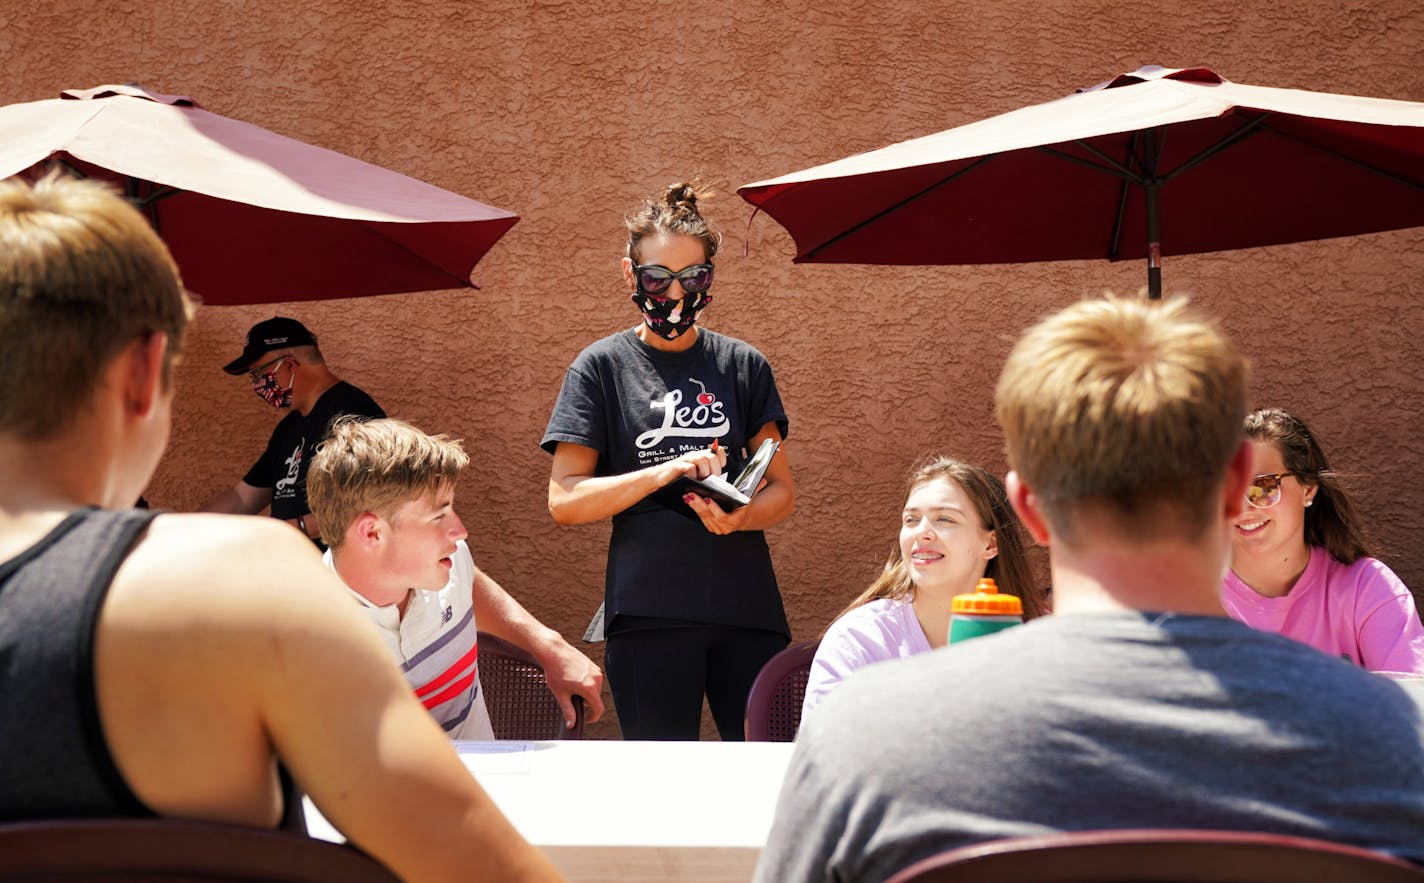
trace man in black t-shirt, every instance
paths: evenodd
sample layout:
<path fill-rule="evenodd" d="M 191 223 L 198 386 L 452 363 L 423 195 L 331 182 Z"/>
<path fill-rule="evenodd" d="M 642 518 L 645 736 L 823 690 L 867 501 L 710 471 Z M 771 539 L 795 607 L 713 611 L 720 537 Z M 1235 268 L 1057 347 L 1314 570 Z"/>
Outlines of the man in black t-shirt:
<path fill-rule="evenodd" d="M 202 507 L 204 511 L 255 515 L 270 506 L 272 516 L 289 522 L 319 544 L 321 530 L 307 503 L 306 480 L 308 465 L 334 418 L 347 414 L 376 419 L 387 415 L 367 393 L 339 379 L 326 364 L 313 334 L 298 320 L 276 316 L 255 325 L 248 332 L 243 352 L 223 368 L 231 375 L 247 374 L 257 395 L 272 407 L 291 410 L 276 426 L 262 455 L 235 486 L 219 494 Z"/>

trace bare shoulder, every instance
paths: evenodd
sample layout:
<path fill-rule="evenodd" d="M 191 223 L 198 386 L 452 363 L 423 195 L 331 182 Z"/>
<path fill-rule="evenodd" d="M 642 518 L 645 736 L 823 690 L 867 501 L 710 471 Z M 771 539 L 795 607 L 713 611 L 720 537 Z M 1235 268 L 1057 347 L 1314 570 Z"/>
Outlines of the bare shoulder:
<path fill-rule="evenodd" d="M 229 705 L 243 692 L 269 717 L 293 689 L 287 673 L 301 670 L 328 684 L 333 692 L 384 696 L 377 684 L 404 693 L 404 684 L 379 639 L 333 571 L 327 568 L 313 545 L 283 521 L 248 516 L 159 515 L 116 574 L 100 614 L 96 650 L 102 673 L 127 675 L 119 681 L 151 682 L 199 704 L 209 702 L 214 683 L 222 683 Z M 118 691 L 131 699 L 132 690 L 124 686 Z"/>
<path fill-rule="evenodd" d="M 339 580 L 323 563 L 315 547 L 288 524 L 269 518 L 207 514 L 167 514 L 158 516 L 117 573 L 107 607 L 153 616 L 220 621 L 235 625 L 254 617 L 272 623 L 292 619 L 277 613 L 298 614 L 331 607 L 350 608 Z"/>

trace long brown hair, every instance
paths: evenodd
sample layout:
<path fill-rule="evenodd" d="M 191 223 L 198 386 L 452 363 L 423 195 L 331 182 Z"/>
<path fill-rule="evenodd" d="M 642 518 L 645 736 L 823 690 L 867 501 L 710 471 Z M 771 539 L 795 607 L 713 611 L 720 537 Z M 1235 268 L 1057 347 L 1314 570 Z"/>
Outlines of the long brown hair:
<path fill-rule="evenodd" d="M 985 576 L 994 579 L 1002 593 L 1018 596 L 1023 604 L 1025 620 L 1047 613 L 1041 591 L 1033 583 L 1021 524 L 1010 506 L 1004 486 L 999 479 L 984 469 L 947 456 L 937 455 L 924 460 L 911 471 L 906 487 L 905 499 L 922 485 L 937 479 L 949 480 L 958 485 L 973 502 L 982 529 L 994 532 L 997 542 L 997 555 L 987 562 Z M 897 599 L 905 597 L 913 588 L 910 572 L 897 541 L 881 573 L 871 585 L 834 618 L 833 622 L 856 608 L 878 599 Z"/>
<path fill-rule="evenodd" d="M 1274 443 L 1281 454 L 1287 470 L 1304 484 L 1316 486 L 1317 490 L 1311 506 L 1305 510 L 1304 538 L 1307 545 L 1324 547 L 1336 560 L 1349 565 L 1361 558 L 1375 557 L 1369 540 L 1359 523 L 1360 519 L 1347 493 L 1341 476 L 1330 469 L 1322 449 L 1304 421 L 1281 409 L 1259 409 L 1248 414 L 1244 426 L 1247 437 L 1254 441 L 1269 441 Z"/>

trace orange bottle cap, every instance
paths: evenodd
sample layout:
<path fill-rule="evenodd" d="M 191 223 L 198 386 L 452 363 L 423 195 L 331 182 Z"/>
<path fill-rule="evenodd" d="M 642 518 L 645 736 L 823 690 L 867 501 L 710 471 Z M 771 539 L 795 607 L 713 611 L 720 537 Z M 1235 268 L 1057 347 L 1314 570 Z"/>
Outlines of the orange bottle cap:
<path fill-rule="evenodd" d="M 985 577 L 978 580 L 975 593 L 956 595 L 952 600 L 952 615 L 963 614 L 998 615 L 1023 615 L 1021 600 L 1016 596 L 999 593 L 996 583 L 992 578 Z"/>

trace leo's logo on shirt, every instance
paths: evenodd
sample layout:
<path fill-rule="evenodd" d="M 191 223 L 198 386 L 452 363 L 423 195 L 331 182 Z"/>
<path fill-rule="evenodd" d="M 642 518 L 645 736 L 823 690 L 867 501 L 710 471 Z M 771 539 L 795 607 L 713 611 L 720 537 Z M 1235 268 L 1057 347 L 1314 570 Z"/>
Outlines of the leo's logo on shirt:
<path fill-rule="evenodd" d="M 689 438 L 717 438 L 729 432 L 730 422 L 724 413 L 724 404 L 708 391 L 702 382 L 690 378 L 702 391 L 696 397 L 696 404 L 682 406 L 683 394 L 681 390 L 670 390 L 661 398 L 650 402 L 651 410 L 663 410 L 662 421 L 659 427 L 640 434 L 635 440 L 637 447 L 643 449 L 651 448 L 670 436 Z"/>
<path fill-rule="evenodd" d="M 284 478 L 276 482 L 274 490 L 279 493 L 295 485 L 298 479 L 303 455 L 303 445 L 299 442 L 289 458 L 284 461 L 288 471 Z"/>

